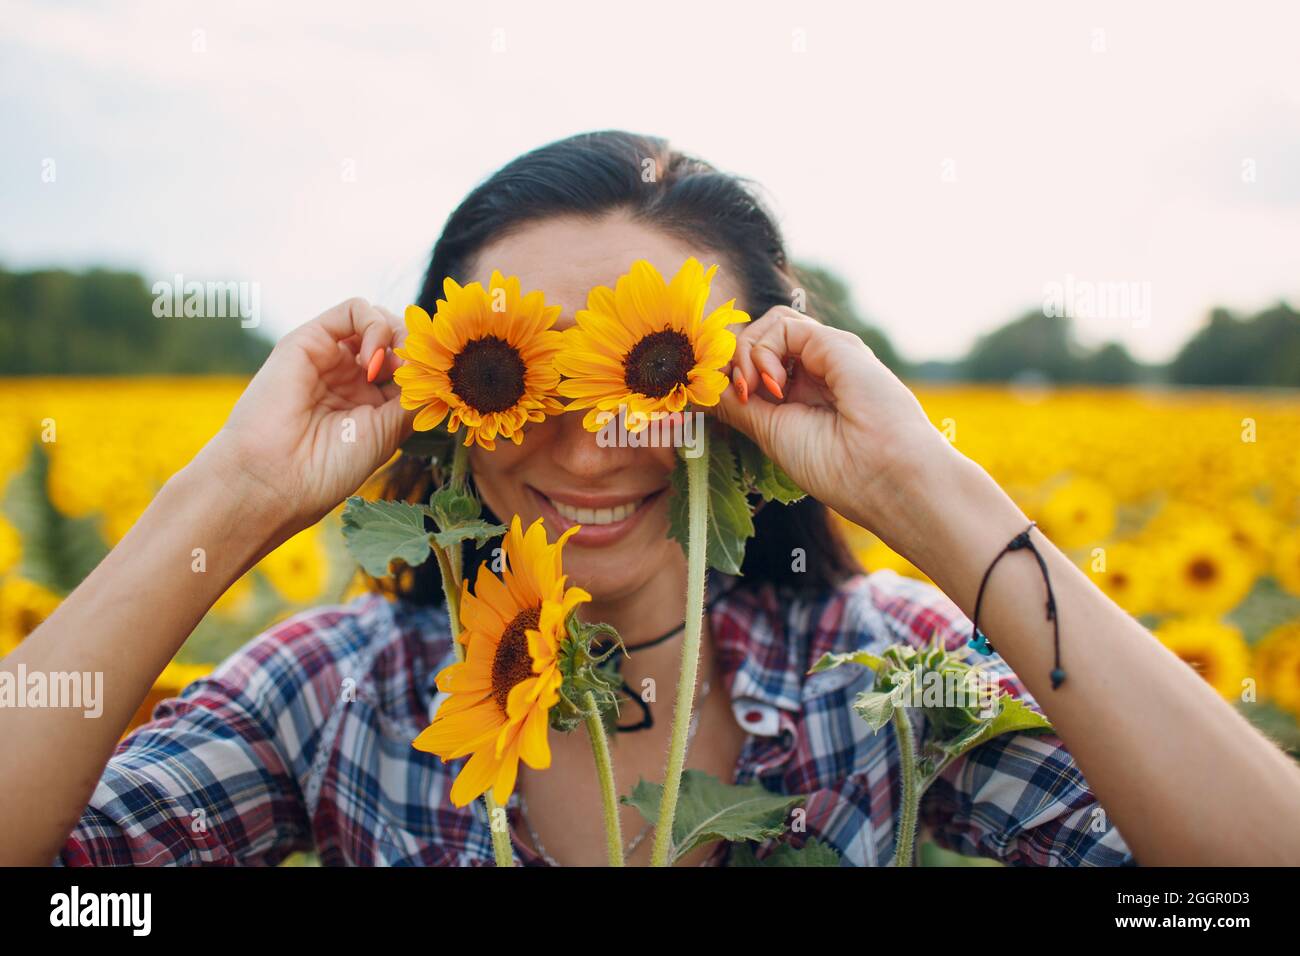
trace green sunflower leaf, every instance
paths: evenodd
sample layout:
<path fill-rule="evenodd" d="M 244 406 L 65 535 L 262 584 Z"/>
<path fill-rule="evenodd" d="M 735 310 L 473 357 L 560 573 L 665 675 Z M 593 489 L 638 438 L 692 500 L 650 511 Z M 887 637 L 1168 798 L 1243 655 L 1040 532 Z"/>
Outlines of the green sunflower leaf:
<path fill-rule="evenodd" d="M 764 454 L 757 444 L 740 432 L 731 429 L 730 438 L 737 460 L 743 484 L 757 493 L 766 501 L 777 501 L 783 504 L 790 504 L 802 499 L 806 494 L 783 469 Z"/>
<path fill-rule="evenodd" d="M 810 840 L 801 847 L 796 847 L 785 843 L 781 844 L 765 858 L 758 859 L 754 850 L 749 844 L 738 845 L 732 850 L 729 862 L 730 867 L 835 867 L 839 865 L 840 859 L 839 854 L 829 845 L 815 839 Z"/>
<path fill-rule="evenodd" d="M 824 653 L 809 671 L 810 674 L 818 673 L 829 670 L 847 663 L 858 664 L 869 668 L 874 671 L 879 671 L 885 664 L 884 659 L 865 651 L 858 651 L 847 653 Z"/>
<path fill-rule="evenodd" d="M 866 691 L 859 694 L 853 705 L 854 710 L 867 722 L 873 732 L 877 732 L 891 721 L 898 706 L 903 687 L 888 691 Z"/>
<path fill-rule="evenodd" d="M 938 745 L 947 758 L 954 759 L 978 745 L 1003 734 L 1029 731 L 1052 731 L 1052 725 L 1045 716 L 1029 707 L 1022 699 L 1005 694 L 1001 699 L 998 715 L 975 724 L 956 737 Z"/>
<path fill-rule="evenodd" d="M 454 525 L 443 531 L 433 533 L 433 539 L 440 547 L 449 548 L 471 538 L 481 544 L 491 539 L 504 534 L 507 529 L 504 525 L 490 523 L 480 520 L 466 520 Z"/>
<path fill-rule="evenodd" d="M 749 503 L 732 448 L 724 435 L 715 430 L 710 432 L 709 455 L 707 538 L 706 558 L 708 566 L 723 573 L 739 575 L 747 540 L 755 534 Z M 672 477 L 673 493 L 670 500 L 670 536 L 680 543 L 685 552 L 688 548 L 688 492 L 685 459 L 679 455 Z"/>
<path fill-rule="evenodd" d="M 418 566 L 428 558 L 432 547 L 432 535 L 424 526 L 430 510 L 423 506 L 394 501 L 368 501 L 358 496 L 348 498 L 342 517 L 343 531 L 349 550 L 367 573 L 374 577 L 382 577 L 388 574 L 392 560 L 401 560 L 409 566 Z"/>
<path fill-rule="evenodd" d="M 673 828 L 673 861 L 679 859 L 697 847 L 720 840 L 761 842 L 784 833 L 788 811 L 806 798 L 802 795 L 789 796 L 771 793 L 757 784 L 738 786 L 724 784 L 714 776 L 697 770 L 687 770 L 683 773 Z M 663 787 L 642 779 L 630 796 L 621 797 L 622 802 L 636 808 L 649 823 L 657 822 Z"/>

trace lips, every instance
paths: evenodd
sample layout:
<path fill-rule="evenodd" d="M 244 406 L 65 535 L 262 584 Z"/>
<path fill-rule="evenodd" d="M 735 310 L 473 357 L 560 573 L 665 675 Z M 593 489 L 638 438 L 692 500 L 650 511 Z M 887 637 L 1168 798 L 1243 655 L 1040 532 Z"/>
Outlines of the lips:
<path fill-rule="evenodd" d="M 613 507 L 607 507 L 595 509 L 571 506 L 548 496 L 549 503 L 559 514 L 573 522 L 583 525 L 599 526 L 612 524 L 624 520 L 632 515 L 645 499 L 641 499 Z"/>
<path fill-rule="evenodd" d="M 562 532 L 575 525 L 581 526 L 573 540 L 576 545 L 599 546 L 611 544 L 627 535 L 662 495 L 665 488 L 641 495 L 613 494 L 602 495 L 569 493 L 545 493 L 529 486 L 549 524 Z"/>

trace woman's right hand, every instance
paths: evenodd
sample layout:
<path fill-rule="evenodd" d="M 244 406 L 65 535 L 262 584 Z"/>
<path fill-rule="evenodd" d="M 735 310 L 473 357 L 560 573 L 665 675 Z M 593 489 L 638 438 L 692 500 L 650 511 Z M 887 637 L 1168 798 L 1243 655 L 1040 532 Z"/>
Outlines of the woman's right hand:
<path fill-rule="evenodd" d="M 247 496 L 253 496 L 257 514 L 267 522 L 266 532 L 282 539 L 319 520 L 386 462 L 409 433 L 414 414 L 402 410 L 391 373 L 402 363 L 390 350 L 403 342 L 406 332 L 399 318 L 356 297 L 344 302 L 282 337 L 237 402 L 226 423 L 197 459 L 212 469 L 217 480 Z M 386 351 L 372 383 L 367 379 L 372 359 L 380 349 Z"/>

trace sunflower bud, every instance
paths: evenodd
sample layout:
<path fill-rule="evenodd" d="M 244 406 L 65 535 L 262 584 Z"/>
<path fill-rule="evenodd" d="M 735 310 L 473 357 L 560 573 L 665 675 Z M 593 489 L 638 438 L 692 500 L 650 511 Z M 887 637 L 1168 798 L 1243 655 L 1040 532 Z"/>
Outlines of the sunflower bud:
<path fill-rule="evenodd" d="M 550 711 L 550 726 L 557 731 L 568 732 L 582 724 L 589 715 L 585 703 L 588 691 L 592 694 L 601 718 L 608 730 L 612 727 L 618 711 L 618 693 L 623 683 L 616 671 L 613 658 L 616 652 L 626 652 L 621 638 L 613 627 L 604 623 L 588 624 L 580 621 L 575 611 L 568 619 L 565 626 L 565 637 L 557 654 L 562 681 L 559 691 L 559 702 Z"/>

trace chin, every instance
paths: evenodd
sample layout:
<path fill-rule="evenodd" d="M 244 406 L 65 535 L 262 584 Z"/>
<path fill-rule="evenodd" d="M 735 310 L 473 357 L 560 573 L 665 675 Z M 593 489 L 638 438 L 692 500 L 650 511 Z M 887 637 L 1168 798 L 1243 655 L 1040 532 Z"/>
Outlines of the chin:
<path fill-rule="evenodd" d="M 645 587 L 648 579 L 653 577 L 673 559 L 672 551 L 681 552 L 675 543 L 660 539 L 648 542 L 630 540 L 611 547 L 583 547 L 578 542 L 578 534 L 565 545 L 563 557 L 564 571 L 571 583 L 589 591 L 597 601 L 616 600 L 627 596 Z"/>

